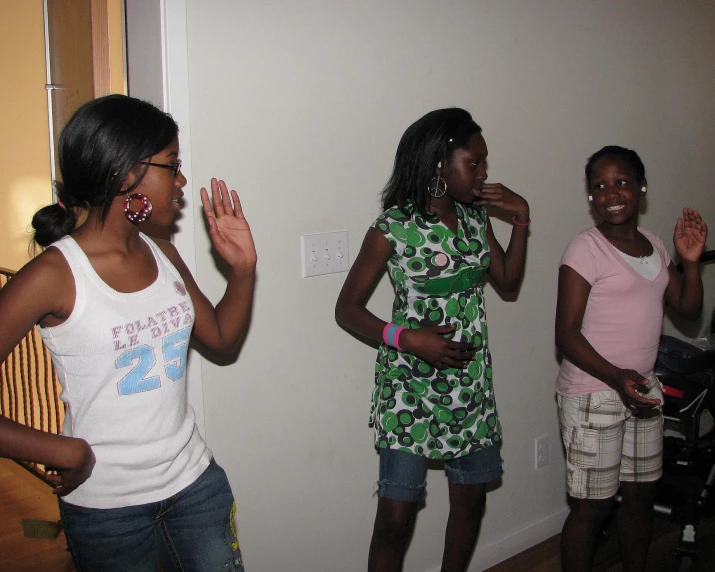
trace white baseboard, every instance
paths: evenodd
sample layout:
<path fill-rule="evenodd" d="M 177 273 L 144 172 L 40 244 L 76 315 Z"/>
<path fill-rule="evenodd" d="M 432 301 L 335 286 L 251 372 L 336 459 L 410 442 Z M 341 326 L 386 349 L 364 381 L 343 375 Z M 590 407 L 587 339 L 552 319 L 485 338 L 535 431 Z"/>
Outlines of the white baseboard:
<path fill-rule="evenodd" d="M 498 540 L 491 544 L 476 549 L 469 568 L 467 572 L 480 572 L 518 554 L 547 539 L 561 532 L 562 527 L 569 512 L 568 507 L 564 509 Z M 428 572 L 440 572 L 440 567 L 431 570 Z"/>

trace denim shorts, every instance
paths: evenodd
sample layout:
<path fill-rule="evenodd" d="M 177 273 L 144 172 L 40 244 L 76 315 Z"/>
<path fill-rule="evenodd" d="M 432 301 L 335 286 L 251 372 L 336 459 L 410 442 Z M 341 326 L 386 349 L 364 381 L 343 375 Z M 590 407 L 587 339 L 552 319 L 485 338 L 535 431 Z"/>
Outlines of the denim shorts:
<path fill-rule="evenodd" d="M 426 473 L 428 465 L 428 458 L 410 453 L 392 449 L 379 449 L 380 465 L 378 485 L 378 497 L 407 502 L 418 502 L 426 496 Z M 500 477 L 503 473 L 501 458 L 498 445 L 494 445 L 475 453 L 445 461 L 445 470 L 450 484 L 484 484 Z"/>
<path fill-rule="evenodd" d="M 81 507 L 59 500 L 60 513 L 68 545 L 78 572 L 156 572 L 159 562 L 164 572 L 178 571 L 189 572 L 245 571 L 234 526 L 235 504 L 232 492 L 224 470 L 213 461 L 196 481 L 175 495 L 162 501 L 134 506 L 112 509 L 98 509 Z"/>

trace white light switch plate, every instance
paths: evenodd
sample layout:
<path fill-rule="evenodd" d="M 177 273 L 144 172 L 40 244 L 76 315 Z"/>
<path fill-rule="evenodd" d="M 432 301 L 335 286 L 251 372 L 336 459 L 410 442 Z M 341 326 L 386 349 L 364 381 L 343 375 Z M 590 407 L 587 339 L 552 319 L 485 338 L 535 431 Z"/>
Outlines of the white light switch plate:
<path fill-rule="evenodd" d="M 347 271 L 349 266 L 348 231 L 301 235 L 302 271 L 302 277 L 308 277 L 322 275 L 331 273 Z"/>

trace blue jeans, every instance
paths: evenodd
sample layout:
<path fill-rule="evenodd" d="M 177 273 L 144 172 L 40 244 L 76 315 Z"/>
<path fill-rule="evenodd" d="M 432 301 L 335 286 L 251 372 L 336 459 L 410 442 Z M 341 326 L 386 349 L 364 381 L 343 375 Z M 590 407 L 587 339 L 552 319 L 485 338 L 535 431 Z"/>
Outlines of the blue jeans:
<path fill-rule="evenodd" d="M 378 485 L 378 497 L 407 502 L 418 502 L 426 496 L 426 475 L 428 458 L 399 450 L 387 449 L 379 449 L 380 469 Z M 445 470 L 450 484 L 467 484 L 474 485 L 487 483 L 503 475 L 501 458 L 498 445 L 493 445 L 487 448 L 472 454 L 445 461 Z"/>
<path fill-rule="evenodd" d="M 234 524 L 235 504 L 232 492 L 224 470 L 213 461 L 196 481 L 172 497 L 159 502 L 114 509 L 93 509 L 72 505 L 60 499 L 60 513 L 68 545 L 78 572 L 156 572 L 160 562 L 163 572 L 179 571 L 192 572 L 244 571 Z"/>

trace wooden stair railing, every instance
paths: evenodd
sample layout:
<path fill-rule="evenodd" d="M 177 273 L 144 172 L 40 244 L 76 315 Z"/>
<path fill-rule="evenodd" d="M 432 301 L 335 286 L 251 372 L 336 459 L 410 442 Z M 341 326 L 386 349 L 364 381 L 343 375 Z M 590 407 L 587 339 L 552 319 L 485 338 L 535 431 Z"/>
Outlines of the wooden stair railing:
<path fill-rule="evenodd" d="M 20 342 L 0 366 L 0 414 L 16 422 L 44 431 L 59 434 L 61 430 L 65 412 L 64 405 L 58 396 L 61 390 L 48 350 L 43 343 L 36 325 Z M 44 481 L 45 469 L 43 465 L 26 461 L 16 461 L 22 466 Z M 4 287 L 16 272 L 0 267 L 0 289 Z"/>

